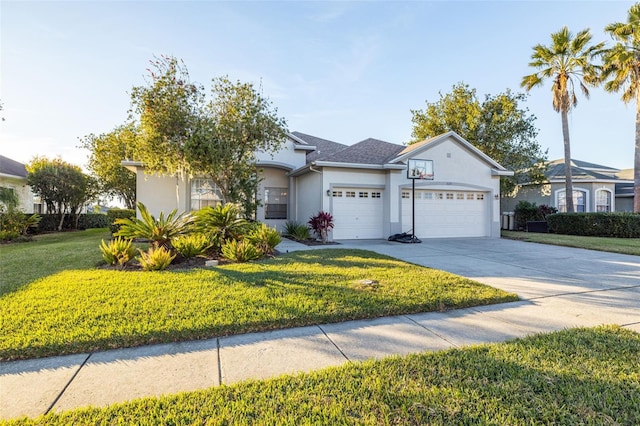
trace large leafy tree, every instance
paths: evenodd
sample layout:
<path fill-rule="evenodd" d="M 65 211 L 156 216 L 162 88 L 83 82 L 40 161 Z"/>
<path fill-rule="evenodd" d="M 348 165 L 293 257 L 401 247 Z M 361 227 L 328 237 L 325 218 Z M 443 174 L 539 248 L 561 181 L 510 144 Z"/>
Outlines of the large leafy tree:
<path fill-rule="evenodd" d="M 35 194 L 41 197 L 47 207 L 47 211 L 58 215 L 58 231 L 62 230 L 65 215 L 69 214 L 74 218 L 77 227 L 77 219 L 83 205 L 95 197 L 98 191 L 98 186 L 95 180 L 89 176 L 85 175 L 79 167 L 66 162 L 60 159 L 49 159 L 45 157 L 36 157 L 26 166 L 27 172 L 27 183 Z"/>
<path fill-rule="evenodd" d="M 111 132 L 99 135 L 90 134 L 81 140 L 81 147 L 88 149 L 90 152 L 88 168 L 98 179 L 101 191 L 111 196 L 119 197 L 129 209 L 134 209 L 136 201 L 136 175 L 122 166 L 122 160 L 133 159 L 136 145 L 137 128 L 132 124 L 117 127 Z"/>
<path fill-rule="evenodd" d="M 190 142 L 199 131 L 204 100 L 202 87 L 190 81 L 188 70 L 184 64 L 173 57 L 163 56 L 152 60 L 148 79 L 145 85 L 133 87 L 131 95 L 130 119 L 139 121 L 139 130 L 135 152 L 136 159 L 143 162 L 148 172 L 152 173 L 176 175 L 184 178 L 193 172 L 188 159 L 188 146 Z"/>
<path fill-rule="evenodd" d="M 568 121 L 568 114 L 577 104 L 576 87 L 580 89 L 586 98 L 590 97 L 587 85 L 597 85 L 601 67 L 595 64 L 594 59 L 600 54 L 605 43 L 591 44 L 592 35 L 588 29 L 580 31 L 574 37 L 567 27 L 563 27 L 560 31 L 551 34 L 551 44 L 547 46 L 540 44 L 534 46 L 529 66 L 538 70 L 535 74 L 524 76 L 520 85 L 528 91 L 535 87 L 542 86 L 547 79 L 552 80 L 552 104 L 555 111 L 561 114 L 564 149 L 565 175 L 566 212 L 574 212 L 570 141 Z"/>
<path fill-rule="evenodd" d="M 453 130 L 469 142 L 502 165 L 515 172 L 514 176 L 501 179 L 501 193 L 506 194 L 512 193 L 518 183 L 526 182 L 534 183 L 543 181 L 543 164 L 546 159 L 546 153 L 536 141 L 537 130 L 534 124 L 536 117 L 520 105 L 527 98 L 522 94 L 514 94 L 508 90 L 497 95 L 486 95 L 483 101 L 479 101 L 476 91 L 463 83 L 458 83 L 452 87 L 451 92 L 444 94 L 440 93 L 440 100 L 431 103 L 427 102 L 426 110 L 412 110 L 413 133 L 413 143 Z"/>
<path fill-rule="evenodd" d="M 622 92 L 622 100 L 626 103 L 636 101 L 635 149 L 634 160 L 634 212 L 640 212 L 640 3 L 635 3 L 628 12 L 627 22 L 618 22 L 608 25 L 605 29 L 617 42 L 612 48 L 605 51 L 603 58 L 603 76 L 605 81 L 604 88 L 610 92 Z"/>
<path fill-rule="evenodd" d="M 251 216 L 256 207 L 256 193 L 258 181 L 255 164 L 255 155 L 256 151 L 273 152 L 279 148 L 286 135 L 286 121 L 277 115 L 277 110 L 251 83 L 233 82 L 225 77 L 213 79 L 212 86 L 212 98 L 206 107 L 199 137 L 194 139 L 188 150 L 190 165 L 201 174 L 210 177 L 220 190 L 224 201 L 242 204 L 246 216 Z"/>

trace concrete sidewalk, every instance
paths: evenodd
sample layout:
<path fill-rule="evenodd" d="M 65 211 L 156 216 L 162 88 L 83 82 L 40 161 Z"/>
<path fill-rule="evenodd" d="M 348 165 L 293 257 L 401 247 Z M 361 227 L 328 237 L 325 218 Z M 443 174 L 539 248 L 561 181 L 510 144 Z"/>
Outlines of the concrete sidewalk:
<path fill-rule="evenodd" d="M 446 264 L 445 270 L 467 270 L 465 275 L 494 286 L 519 293 L 523 301 L 440 313 L 427 313 L 323 325 L 181 343 L 167 344 L 42 359 L 0 363 L 0 420 L 24 415 L 33 416 L 85 406 L 103 406 L 140 397 L 160 395 L 206 388 L 248 379 L 258 379 L 323 368 L 360 360 L 489 342 L 500 342 L 511 338 L 572 327 L 616 323 L 640 332 L 640 258 L 564 248 L 557 249 L 533 244 L 477 239 L 465 239 L 448 242 L 432 242 L 428 245 L 399 245 L 386 242 L 344 242 L 340 247 L 369 249 L 421 264 Z M 283 252 L 307 248 L 295 242 L 278 247 Z M 538 259 L 539 266 L 517 269 L 527 263 L 531 256 Z M 575 272 L 568 265 L 575 261 L 578 269 L 591 265 L 591 269 Z"/>

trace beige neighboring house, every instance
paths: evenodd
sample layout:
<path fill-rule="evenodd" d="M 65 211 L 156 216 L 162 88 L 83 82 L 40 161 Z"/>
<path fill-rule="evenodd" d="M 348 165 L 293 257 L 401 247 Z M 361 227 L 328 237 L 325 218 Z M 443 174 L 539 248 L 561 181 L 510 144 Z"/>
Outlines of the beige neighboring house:
<path fill-rule="evenodd" d="M 279 229 L 288 221 L 306 222 L 321 210 L 333 214 L 335 226 L 330 235 L 330 239 L 380 239 L 399 232 L 411 232 L 415 201 L 415 235 L 421 238 L 464 237 L 500 237 L 500 177 L 513 174 L 452 131 L 407 147 L 375 139 L 367 139 L 350 146 L 298 132 L 291 132 L 279 151 L 273 154 L 257 153 L 261 176 L 258 195 L 261 205 L 256 213 L 256 219 Z M 142 163 L 125 161 L 124 166 L 136 173 L 138 201 L 144 203 L 154 215 L 172 210 L 191 211 L 220 203 L 220 194 L 209 179 L 196 178 L 184 180 L 169 176 L 146 175 Z M 431 160 L 432 180 L 413 180 L 408 178 L 407 168 L 410 160 Z"/>
<path fill-rule="evenodd" d="M 24 164 L 4 156 L 0 155 L 0 187 L 9 188 L 18 196 L 19 203 L 17 207 L 24 212 L 29 213 L 34 212 L 34 202 L 35 198 L 30 187 L 26 184 L 27 171 Z"/>
<path fill-rule="evenodd" d="M 620 170 L 615 168 L 573 159 L 571 163 L 573 187 L 573 199 L 576 212 L 633 212 L 633 169 Z M 534 202 L 538 205 L 544 204 L 555 207 L 561 212 L 566 211 L 565 196 L 565 183 L 564 160 L 560 159 L 549 162 L 546 174 L 547 182 L 540 185 L 523 184 L 519 187 L 517 194 L 514 198 L 504 198 L 501 210 L 512 213 L 518 202 L 522 200 Z"/>

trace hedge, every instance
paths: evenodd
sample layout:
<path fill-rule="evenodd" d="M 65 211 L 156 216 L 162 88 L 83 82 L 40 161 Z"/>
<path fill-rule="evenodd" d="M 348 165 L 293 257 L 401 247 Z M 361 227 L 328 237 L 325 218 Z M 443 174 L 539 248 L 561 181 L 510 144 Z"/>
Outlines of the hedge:
<path fill-rule="evenodd" d="M 78 225 L 77 229 L 104 228 L 108 227 L 108 220 L 107 216 L 103 214 L 90 213 L 88 214 L 80 214 L 78 221 Z M 37 233 L 57 231 L 57 229 L 59 222 L 59 216 L 56 214 L 39 214 L 42 218 L 37 228 L 31 232 Z M 75 218 L 67 214 L 64 219 L 63 225 L 63 229 L 67 230 L 70 229 L 74 229 L 75 225 Z"/>
<path fill-rule="evenodd" d="M 627 238 L 640 238 L 640 214 L 619 212 L 621 213 L 559 213 L 550 215 L 546 217 L 550 232 L 561 234 L 588 236 Z"/>
<path fill-rule="evenodd" d="M 133 209 L 111 209 L 107 211 L 108 225 L 112 234 L 113 234 L 119 230 L 119 225 L 115 225 L 114 223 L 116 219 L 135 218 L 136 216 L 136 211 Z"/>

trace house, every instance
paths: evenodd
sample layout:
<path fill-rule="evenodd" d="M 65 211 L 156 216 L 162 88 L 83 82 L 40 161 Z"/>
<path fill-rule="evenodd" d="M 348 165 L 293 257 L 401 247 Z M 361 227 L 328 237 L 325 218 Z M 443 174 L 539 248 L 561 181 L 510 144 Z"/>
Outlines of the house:
<path fill-rule="evenodd" d="M 261 177 L 258 193 L 261 204 L 256 213 L 256 219 L 281 229 L 287 221 L 305 222 L 321 210 L 333 214 L 335 227 L 330 235 L 331 239 L 380 239 L 402 231 L 411 232 L 414 220 L 413 212 L 415 207 L 415 235 L 421 238 L 440 237 L 500 237 L 500 177 L 513 174 L 452 131 L 408 147 L 370 138 L 350 146 L 297 132 L 289 134 L 281 149 L 273 154 L 257 153 Z M 143 202 L 154 215 L 175 209 L 189 211 L 220 203 L 219 194 L 211 181 L 200 178 L 185 180 L 174 177 L 144 174 L 144 165 L 138 162 L 126 161 L 122 164 L 136 173 L 138 201 Z M 423 179 L 409 179 L 408 164 L 418 165 L 413 170 L 422 170 L 415 175 Z"/>
<path fill-rule="evenodd" d="M 17 196 L 19 202 L 17 208 L 25 212 L 34 212 L 34 196 L 30 187 L 26 184 L 27 171 L 24 164 L 4 156 L 0 155 L 0 187 L 7 188 L 13 191 Z"/>
<path fill-rule="evenodd" d="M 610 167 L 578 160 L 571 160 L 574 208 L 576 212 L 633 212 L 633 169 L 622 170 Z M 548 162 L 548 167 L 545 174 L 547 182 L 535 185 L 531 184 L 525 184 L 519 187 L 515 198 L 503 198 L 502 211 L 513 211 L 518 202 L 522 200 L 534 202 L 538 205 L 544 204 L 555 207 L 561 212 L 566 211 L 565 196 L 565 180 L 564 159 Z"/>

